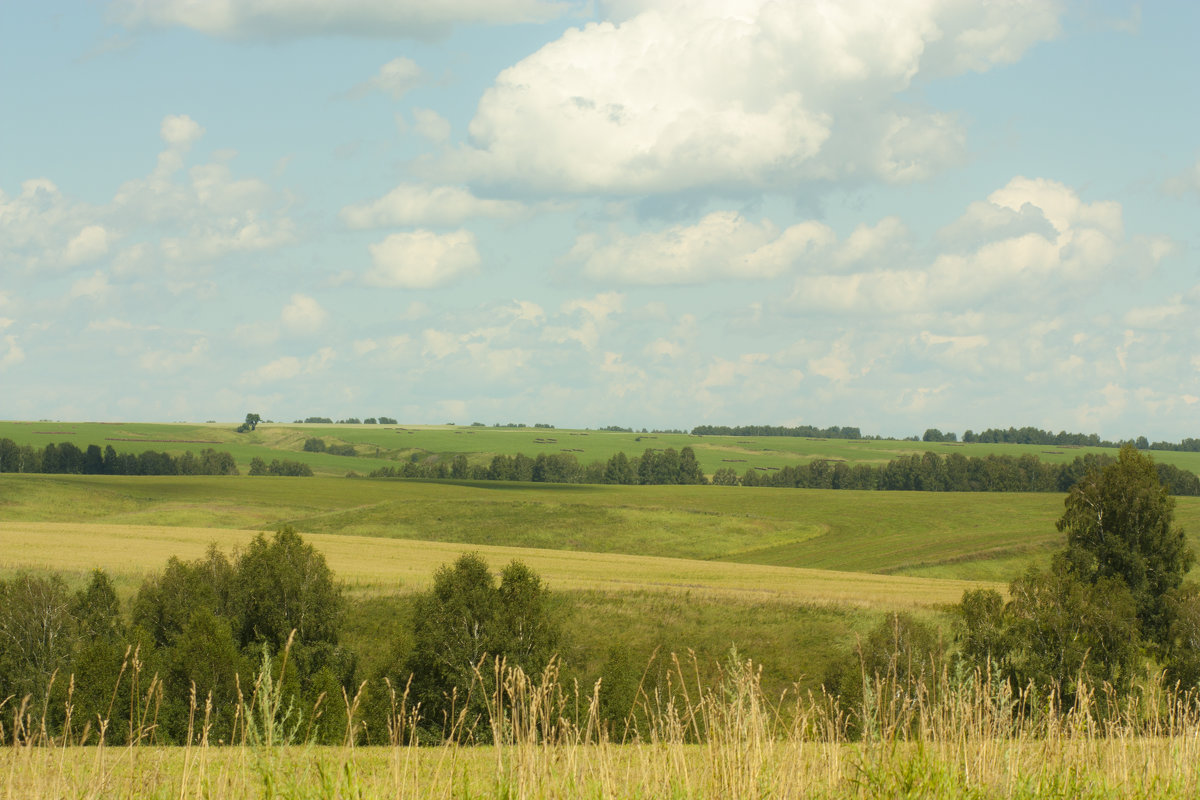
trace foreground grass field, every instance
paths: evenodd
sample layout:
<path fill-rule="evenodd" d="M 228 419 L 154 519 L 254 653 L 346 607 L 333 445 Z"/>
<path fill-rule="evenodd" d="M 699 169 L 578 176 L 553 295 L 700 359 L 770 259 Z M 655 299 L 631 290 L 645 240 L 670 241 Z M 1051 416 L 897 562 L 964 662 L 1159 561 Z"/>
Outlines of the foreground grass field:
<path fill-rule="evenodd" d="M 232 746 L 214 747 L 206 736 L 203 710 L 198 705 L 194 732 L 185 747 L 154 747 L 153 689 L 131 718 L 134 745 L 119 748 L 74 746 L 70 738 L 52 740 L 36 736 L 37 713 L 13 716 L 29 740 L 1 728 L 0 765 L 0 790 L 4 797 L 153 798 L 546 798 L 898 798 L 1192 798 L 1200 791 L 1200 721 L 1189 698 L 1173 698 L 1153 689 L 1102 715 L 1088 701 L 1068 713 L 1051 706 L 1032 716 L 1015 712 L 1020 699 L 980 678 L 905 693 L 885 679 L 871 685 L 873 701 L 852 713 L 861 720 L 862 738 L 848 736 L 845 713 L 822 696 L 792 695 L 777 699 L 764 693 L 753 663 L 732 658 L 715 683 L 692 682 L 686 660 L 677 661 L 672 698 L 642 694 L 637 729 L 618 733 L 598 723 L 595 694 L 562 685 L 553 667 L 531 679 L 517 671 L 500 671 L 482 717 L 460 716 L 447 744 L 420 747 L 401 694 L 389 720 L 390 747 L 266 745 L 281 723 L 256 692 L 245 704 L 243 732 Z M 462 746 L 476 738 L 474 731 L 484 731 L 490 745 Z M 1100 697 L 1085 687 L 1081 697 Z M 350 714 L 349 732 L 359 727 Z"/>
<path fill-rule="evenodd" d="M 271 529 L 287 522 L 303 532 L 458 543 L 478 547 L 491 545 L 600 553 L 615 553 L 969 580 L 1008 581 L 1062 545 L 1054 523 L 1063 510 L 1061 495 L 863 492 L 724 487 L 643 487 L 351 480 L 331 478 L 158 477 L 0 475 L 0 521 L 69 522 L 238 529 Z M 1179 498 L 1176 517 L 1200 552 L 1200 498 Z"/>
<path fill-rule="evenodd" d="M 709 475 L 723 467 L 733 468 L 739 475 L 751 467 L 776 468 L 821 459 L 878 465 L 897 457 L 930 451 L 942 454 L 954 452 L 969 456 L 985 456 L 993 453 L 1017 456 L 1028 454 L 1051 463 L 1065 463 L 1086 452 L 1116 453 L 1113 449 L 1067 446 L 931 443 L 896 440 L 850 440 L 789 437 L 740 437 L 629 433 L 561 429 L 434 426 L 261 424 L 256 431 L 238 434 L 235 423 L 196 424 L 20 422 L 0 421 L 0 437 L 36 447 L 68 440 L 79 447 L 112 445 L 118 451 L 138 452 L 149 449 L 178 453 L 211 447 L 230 451 L 245 472 L 252 458 L 288 458 L 309 464 L 317 472 L 337 476 L 352 471 L 364 473 L 395 462 L 438 456 L 448 460 L 461 452 L 474 464 L 488 464 L 494 455 L 570 453 L 582 463 L 605 461 L 618 452 L 639 456 L 647 449 L 692 446 L 704 471 Z M 354 445 L 356 457 L 303 452 L 304 441 L 311 437 L 322 438 L 328 444 Z M 1155 459 L 1200 474 L 1200 453 L 1154 452 Z"/>

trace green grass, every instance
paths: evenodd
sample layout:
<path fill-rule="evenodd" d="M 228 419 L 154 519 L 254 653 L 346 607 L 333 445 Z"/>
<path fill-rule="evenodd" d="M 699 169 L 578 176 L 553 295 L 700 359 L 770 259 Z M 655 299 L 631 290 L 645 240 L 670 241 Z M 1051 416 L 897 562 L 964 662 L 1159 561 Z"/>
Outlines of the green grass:
<path fill-rule="evenodd" d="M 0 475 L 0 520 L 269 529 L 288 522 L 302 532 L 340 534 L 602 553 L 619 553 L 956 579 L 1007 581 L 1061 546 L 1063 539 L 1053 525 L 1063 510 L 1061 494 L 859 492 L 729 487 L 634 487 L 289 478 L 149 477 Z M 1200 498 L 1178 498 L 1177 518 L 1200 553 Z"/>
<path fill-rule="evenodd" d="M 238 435 L 235 423 L 194 424 L 22 422 L 0 422 L 0 436 L 38 447 L 67 440 L 84 449 L 88 444 L 111 445 L 119 451 L 165 450 L 175 453 L 209 447 L 230 451 L 245 472 L 252 458 L 288 458 L 309 464 L 316 472 L 341 476 L 352 470 L 364 474 L 385 464 L 437 456 L 446 459 L 464 453 L 472 464 L 488 465 L 494 455 L 571 452 L 582 464 L 607 460 L 618 452 L 640 456 L 646 449 L 691 446 L 707 475 L 728 466 L 740 474 L 753 467 L 781 467 L 822 459 L 878 465 L 902 455 L 957 452 L 969 456 L 1032 454 L 1046 462 L 1065 463 L 1086 452 L 1114 453 L 1113 449 L 1033 445 L 924 443 L 907 441 L 816 439 L 792 437 L 703 437 L 684 434 L 636 434 L 558 429 L 427 426 L 261 424 L 256 431 Z M 327 444 L 352 444 L 360 454 L 354 457 L 302 452 L 304 440 L 310 437 L 323 438 Z M 1200 473 L 1200 453 L 1154 452 L 1154 459 Z"/>

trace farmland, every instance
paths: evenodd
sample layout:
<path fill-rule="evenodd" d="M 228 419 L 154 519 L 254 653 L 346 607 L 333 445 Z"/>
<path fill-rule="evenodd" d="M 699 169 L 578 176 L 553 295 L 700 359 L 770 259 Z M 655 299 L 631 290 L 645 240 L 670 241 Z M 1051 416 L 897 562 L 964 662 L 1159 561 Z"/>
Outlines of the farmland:
<path fill-rule="evenodd" d="M 200 558 L 211 543 L 227 554 L 245 548 L 256 532 L 292 525 L 322 553 L 347 592 L 343 642 L 357 654 L 362 676 L 374 674 L 404 649 L 415 596 L 429 587 L 435 570 L 469 549 L 480 554 L 494 570 L 517 558 L 544 577 L 568 634 L 559 652 L 560 690 L 593 685 L 618 641 L 639 665 L 655 663 L 656 679 L 676 686 L 692 680 L 697 697 L 708 698 L 694 707 L 694 714 L 716 714 L 707 746 L 672 728 L 669 715 L 661 719 L 663 740 L 655 752 L 640 745 L 617 747 L 580 732 L 587 729 L 587 697 L 575 697 L 582 726 L 554 744 L 434 749 L 291 748 L 269 756 L 247 745 L 182 751 L 138 747 L 104 767 L 106 794 L 198 796 L 220 784 L 229 795 L 270 779 L 299 795 L 416 796 L 433 784 L 445 796 L 501 796 L 523 785 L 522 796 L 576 796 L 582 788 L 601 796 L 625 796 L 632 781 L 645 784 L 647 797 L 744 791 L 742 769 L 760 770 L 777 797 L 802 784 L 815 796 L 878 796 L 900 792 L 906 779 L 897 770 L 918 770 L 931 796 L 953 796 L 968 790 L 1015 797 L 1076 788 L 1059 783 L 1066 775 L 1104 792 L 1130 784 L 1130 760 L 1144 759 L 1171 788 L 1187 793 L 1188 777 L 1170 767 L 1191 744 L 1184 738 L 1160 740 L 1161 752 L 1131 733 L 1135 722 L 1113 739 L 1072 739 L 1066 732 L 1083 724 L 1064 716 L 1058 738 L 1021 733 L 963 772 L 977 730 L 940 750 L 892 752 L 860 747 L 838 738 L 815 741 L 809 728 L 779 727 L 785 720 L 820 719 L 820 705 L 797 706 L 838 656 L 891 611 L 904 611 L 951 632 L 948 610 L 968 588 L 1001 589 L 1061 546 L 1062 494 L 857 492 L 719 486 L 617 486 L 347 478 L 331 468 L 313 478 L 100 475 L 0 475 L 0 578 L 23 572 L 63 574 L 71 587 L 82 586 L 93 567 L 108 572 L 124 604 L 170 557 Z M 265 426 L 253 434 L 235 434 L 220 427 L 22 425 L 28 442 L 34 435 L 82 445 L 138 437 L 148 447 L 230 449 L 238 460 L 284 453 L 318 463 L 378 463 L 381 458 L 331 456 L 297 449 L 315 427 Z M 68 748 L 44 762 L 42 751 L 10 749 L 5 765 L 10 793 L 38 789 L 87 797 L 92 751 Z M 459 431 L 447 427 L 393 435 L 424 437 L 432 453 L 529 452 L 534 439 L 565 434 L 544 429 Z M 901 442 L 769 441 L 771 458 L 828 457 L 834 446 L 865 460 L 891 458 Z M 728 681 L 730 646 L 761 670 L 735 691 L 750 693 L 758 716 L 734 723 Z M 1178 498 L 1175 516 L 1200 551 L 1200 498 Z M 954 712 L 999 723 L 982 705 L 971 711 L 908 710 L 932 715 L 928 724 L 952 725 Z M 576 431 L 616 448 L 644 444 L 631 435 Z M 674 685 L 669 653 L 695 654 Z M 690 442 L 700 455 L 706 446 L 693 436 L 659 435 L 666 447 Z M 357 429 L 332 426 L 329 439 L 350 442 Z M 209 784 L 197 783 L 197 763 L 207 765 Z M 384 430 L 363 430 L 360 449 Z M 791 710 L 771 709 L 784 696 Z"/>

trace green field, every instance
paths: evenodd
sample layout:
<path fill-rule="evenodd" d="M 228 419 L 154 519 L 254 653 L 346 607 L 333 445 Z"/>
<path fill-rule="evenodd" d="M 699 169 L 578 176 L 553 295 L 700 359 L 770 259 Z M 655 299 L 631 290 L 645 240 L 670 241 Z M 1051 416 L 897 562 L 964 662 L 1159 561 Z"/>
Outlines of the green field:
<path fill-rule="evenodd" d="M 393 462 L 465 454 L 472 464 L 487 465 L 496 454 L 572 453 L 582 464 L 607 460 L 618 452 L 640 456 L 647 448 L 692 447 L 707 475 L 725 466 L 740 474 L 753 467 L 783 467 L 821 459 L 878 465 L 902 455 L 957 452 L 967 456 L 984 456 L 994 453 L 1020 456 L 1028 453 L 1051 463 L 1065 463 L 1086 452 L 1116 453 L 1110 448 L 1029 445 L 932 443 L 892 440 L 851 440 L 786 437 L 735 437 L 624 433 L 560 429 L 433 426 L 261 424 L 256 431 L 238 434 L 235 423 L 190 424 L 21 422 L 0 422 L 0 438 L 9 438 L 24 446 L 69 441 L 83 449 L 91 443 L 133 453 L 149 449 L 178 453 L 210 447 L 231 452 L 244 472 L 252 458 L 288 458 L 309 464 L 316 472 L 341 476 L 352 470 L 364 474 Z M 323 438 L 327 444 L 351 444 L 359 454 L 355 457 L 303 452 L 304 440 L 311 437 Z M 1200 474 L 1200 453 L 1153 451 L 1154 459 Z"/>

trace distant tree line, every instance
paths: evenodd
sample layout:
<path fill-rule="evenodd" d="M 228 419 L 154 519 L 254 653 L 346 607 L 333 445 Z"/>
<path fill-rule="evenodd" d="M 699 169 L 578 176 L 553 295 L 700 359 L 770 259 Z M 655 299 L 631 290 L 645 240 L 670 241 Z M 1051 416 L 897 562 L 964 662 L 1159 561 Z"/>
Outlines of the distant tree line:
<path fill-rule="evenodd" d="M 834 426 L 827 428 L 819 428 L 809 425 L 792 427 L 760 425 L 736 426 L 727 426 L 701 425 L 694 428 L 691 434 L 705 436 L 777 436 L 815 438 L 862 439 L 863 437 L 858 427 L 844 427 Z"/>
<path fill-rule="evenodd" d="M 1063 464 L 1045 463 L 1032 454 L 972 456 L 955 453 L 943 455 L 932 452 L 902 456 L 879 466 L 818 459 L 806 464 L 773 468 L 751 467 L 739 476 L 733 468 L 721 467 L 709 479 L 702 470 L 691 447 L 684 447 L 680 451 L 648 449 L 640 456 L 628 457 L 621 451 L 607 460 L 581 464 L 572 453 L 543 453 L 534 458 L 524 454 L 494 456 L 488 465 L 470 464 L 464 454 L 457 455 L 448 463 L 443 460 L 412 461 L 373 470 L 368 477 L 479 480 L 632 485 L 677 485 L 706 484 L 732 486 L 897 491 L 982 492 L 1067 492 L 1087 472 L 1100 469 L 1114 461 L 1113 455 L 1089 452 Z M 1161 482 L 1175 495 L 1200 496 L 1200 476 L 1167 463 L 1154 465 Z"/>
<path fill-rule="evenodd" d="M 629 457 L 620 451 L 605 462 L 597 461 L 584 465 L 571 453 L 542 453 L 533 458 L 524 454 L 494 456 L 488 465 L 470 465 L 465 455 L 456 455 L 449 465 L 442 461 L 421 463 L 410 461 L 398 466 L 386 466 L 371 472 L 368 477 L 399 478 L 452 479 L 565 483 L 638 485 L 680 485 L 703 484 L 708 482 L 691 447 L 685 447 L 678 451 L 672 448 L 660 450 L 648 449 L 640 456 Z"/>
<path fill-rule="evenodd" d="M 229 452 L 206 448 L 197 453 L 186 451 L 178 456 L 150 450 L 137 454 L 125 452 L 119 453 L 109 444 L 102 450 L 98 445 L 92 444 L 83 449 L 69 442 L 47 444 L 40 449 L 27 445 L 22 446 L 7 438 L 0 438 L 0 472 L 13 472 L 55 474 L 149 475 L 238 475 L 239 471 L 233 456 Z"/>
<path fill-rule="evenodd" d="M 1048 446 L 1082 446 L 1116 448 L 1129 445 L 1141 450 L 1200 452 L 1200 438 L 1185 438 L 1179 443 L 1161 441 L 1152 443 L 1143 435 L 1133 439 L 1116 441 L 1103 439 L 1097 434 L 1072 433 L 1063 431 L 1057 433 L 1028 426 L 1018 428 L 991 428 L 978 432 L 968 429 L 962 434 L 961 443 L 1043 445 Z M 703 425 L 693 428 L 692 434 L 714 436 L 785 436 L 810 438 L 861 439 L 884 439 L 879 436 L 863 436 L 858 427 L 843 427 L 817 428 L 813 426 L 788 427 L 759 425 L 741 426 L 723 426 Z M 961 441 L 956 433 L 929 427 L 922 436 L 906 436 L 903 441 L 923 441 L 929 443 L 952 443 Z M 632 430 L 611 426 L 600 430 L 632 432 Z"/>
<path fill-rule="evenodd" d="M 1057 464 L 1042 461 L 1032 454 L 1017 456 L 991 454 L 981 457 L 952 453 L 944 455 L 928 452 L 898 457 L 881 466 L 815 460 L 807 464 L 771 469 L 749 469 L 739 479 L 731 469 L 718 470 L 713 477 L 713 483 L 802 488 L 902 491 L 975 492 L 1067 492 L 1088 472 L 1101 469 L 1115 461 L 1114 456 L 1102 453 L 1086 453 L 1067 463 Z M 1200 476 L 1170 464 L 1156 463 L 1155 468 L 1160 481 L 1175 495 L 1200 496 Z"/>

